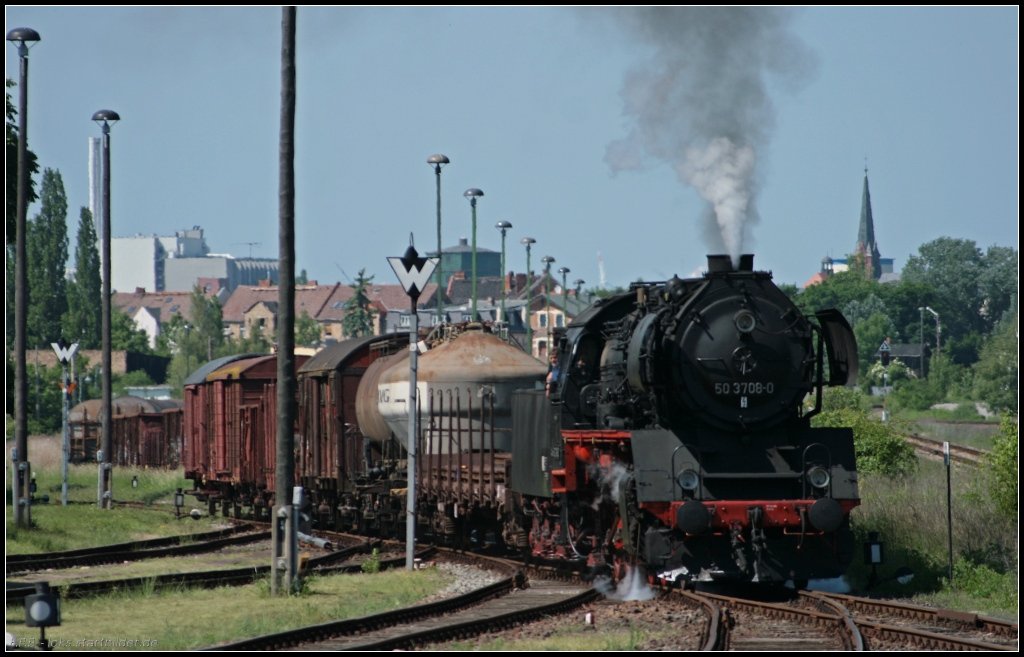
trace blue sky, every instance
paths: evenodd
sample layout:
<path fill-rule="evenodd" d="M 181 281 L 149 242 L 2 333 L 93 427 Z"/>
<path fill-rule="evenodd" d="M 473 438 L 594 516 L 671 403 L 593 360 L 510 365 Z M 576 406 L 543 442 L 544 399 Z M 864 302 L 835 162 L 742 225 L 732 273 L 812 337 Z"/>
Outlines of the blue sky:
<path fill-rule="evenodd" d="M 638 127 L 623 95 L 628 81 L 659 70 L 656 57 L 690 39 L 659 24 L 640 27 L 631 12 L 552 8 L 299 8 L 296 221 L 298 266 L 322 282 L 333 282 L 364 268 L 380 282 L 395 282 L 385 257 L 402 254 L 413 231 L 420 251 L 436 247 L 435 180 L 425 158 L 440 151 L 453 161 L 441 174 L 444 245 L 470 234 L 471 211 L 461 192 L 472 186 L 484 189 L 478 208 L 478 243 L 498 251 L 497 220 L 510 220 L 508 268 L 525 269 L 522 236 L 535 237 L 534 269 L 545 254 L 591 285 L 599 281 L 598 253 L 602 254 L 607 284 L 694 274 L 712 249 L 702 227 L 707 204 L 677 173 L 671 159 L 686 141 L 679 135 L 652 131 L 643 168 L 612 171 L 607 150 Z M 818 269 L 822 255 L 842 256 L 854 249 L 866 157 L 879 247 L 900 269 L 920 244 L 945 235 L 1017 248 L 1019 204 L 1019 12 L 1017 8 L 874 8 L 781 9 L 774 15 L 793 49 L 789 73 L 779 74 L 772 40 L 762 83 L 772 109 L 752 118 L 761 136 L 756 145 L 757 224 L 748 228 L 743 251 L 755 253 L 758 268 L 772 269 L 779 282 L 802 283 Z M 73 245 L 79 207 L 88 203 L 87 138 L 100 133 L 89 117 L 99 108 L 115 109 L 123 118 L 112 130 L 112 222 L 114 235 L 166 233 L 200 224 L 214 251 L 253 255 L 277 256 L 277 153 L 280 71 L 280 8 L 90 8 L 6 7 L 5 29 L 30 26 L 43 36 L 30 55 L 29 144 L 45 166 L 61 170 L 69 199 L 69 229 Z M 720 40 L 714 61 L 751 62 L 749 49 Z M 700 58 L 685 55 L 674 70 L 683 86 Z M 713 92 L 687 95 L 691 110 L 702 111 Z M 6 44 L 6 76 L 18 78 L 14 47 Z M 686 111 L 667 117 L 669 128 L 690 122 Z"/>

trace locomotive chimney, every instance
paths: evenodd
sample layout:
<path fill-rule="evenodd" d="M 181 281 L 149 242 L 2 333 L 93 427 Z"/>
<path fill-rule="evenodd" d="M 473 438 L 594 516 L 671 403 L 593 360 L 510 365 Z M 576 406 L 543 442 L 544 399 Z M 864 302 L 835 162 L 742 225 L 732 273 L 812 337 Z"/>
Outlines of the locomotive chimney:
<path fill-rule="evenodd" d="M 707 257 L 709 274 L 724 273 L 728 273 L 738 271 L 753 272 L 753 254 L 741 254 L 738 268 L 734 268 L 731 256 L 723 254 L 709 254 Z"/>
<path fill-rule="evenodd" d="M 708 272 L 709 274 L 726 273 L 733 271 L 731 256 L 724 254 L 720 254 L 712 255 L 707 255 Z"/>

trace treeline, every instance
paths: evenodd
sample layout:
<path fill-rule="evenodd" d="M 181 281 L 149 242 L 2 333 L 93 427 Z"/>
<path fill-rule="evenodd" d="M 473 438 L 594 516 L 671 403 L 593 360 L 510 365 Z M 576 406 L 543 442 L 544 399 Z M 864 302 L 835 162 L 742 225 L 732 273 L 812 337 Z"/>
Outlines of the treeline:
<path fill-rule="evenodd" d="M 1017 249 L 993 245 L 984 252 L 971 240 L 942 237 L 922 245 L 902 269 L 900 281 L 880 283 L 865 275 L 864 266 L 853 258 L 850 270 L 832 275 L 821 283 L 799 290 L 791 285 L 787 290 L 803 311 L 811 313 L 824 308 L 839 308 L 850 322 L 857 337 L 861 387 L 881 386 L 884 371 L 893 390 L 892 403 L 920 410 L 940 401 L 982 401 L 994 410 L 1017 412 Z M 880 366 L 877 350 L 887 337 L 894 343 L 923 344 L 931 353 L 926 379 L 919 378 L 919 372 L 894 359 L 886 370 Z M 936 311 L 939 322 L 926 308 Z M 936 327 L 941 326 L 941 344 Z"/>

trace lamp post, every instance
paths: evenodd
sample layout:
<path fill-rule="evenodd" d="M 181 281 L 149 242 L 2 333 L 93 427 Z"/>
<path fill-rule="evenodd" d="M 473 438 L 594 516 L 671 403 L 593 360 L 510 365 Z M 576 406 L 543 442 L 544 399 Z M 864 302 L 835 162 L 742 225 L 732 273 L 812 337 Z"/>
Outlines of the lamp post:
<path fill-rule="evenodd" d="M 190 335 L 192 327 L 189 323 L 186 322 L 183 327 L 185 332 L 185 339 L 182 345 L 182 350 L 184 351 L 186 358 L 186 371 L 184 377 L 187 380 L 191 373 L 190 368 Z"/>
<path fill-rule="evenodd" d="M 529 237 L 523 237 L 520 242 L 526 247 L 526 253 L 527 259 L 526 268 L 527 274 L 525 323 L 527 328 L 527 337 L 528 351 L 531 356 L 533 355 L 532 328 L 531 313 L 532 276 L 531 264 L 531 248 L 532 244 L 536 243 L 536 239 Z"/>
<path fill-rule="evenodd" d="M 919 377 L 923 379 L 924 351 L 923 325 L 924 317 L 923 318 L 924 311 L 924 307 L 920 307 L 918 308 L 920 316 L 919 333 L 920 356 L 919 365 Z"/>
<path fill-rule="evenodd" d="M 935 319 L 936 325 L 936 353 L 941 352 L 941 333 L 940 316 L 938 312 L 927 306 L 925 306 L 924 309 L 933 315 Z"/>
<path fill-rule="evenodd" d="M 477 199 L 483 196 L 484 192 L 476 187 L 465 190 L 464 195 L 470 202 L 472 213 L 472 233 L 471 256 L 471 274 L 472 278 L 471 287 L 471 321 L 477 320 L 477 251 L 476 228 L 477 220 L 476 215 Z"/>
<path fill-rule="evenodd" d="M 511 223 L 505 220 L 501 220 L 494 225 L 501 232 L 501 274 L 502 278 L 501 289 L 501 322 L 507 322 L 506 313 L 506 278 L 507 274 L 505 257 L 506 235 L 507 230 L 513 227 Z"/>
<path fill-rule="evenodd" d="M 437 298 L 437 321 L 440 325 L 443 320 L 443 292 L 444 288 L 443 271 L 441 264 L 442 254 L 441 209 L 441 170 L 443 166 L 450 163 L 449 158 L 442 154 L 435 154 L 427 157 L 427 163 L 433 167 L 436 180 L 436 203 L 437 225 L 437 281 L 438 285 Z"/>
<path fill-rule="evenodd" d="M 28 50 L 41 39 L 39 33 L 30 28 L 15 28 L 8 32 L 6 38 L 16 46 L 20 65 L 18 117 L 19 121 L 17 173 L 15 277 L 15 421 L 15 452 L 12 456 L 12 462 L 15 472 L 12 478 L 12 499 L 17 527 L 31 527 L 30 495 L 28 489 L 31 468 L 28 459 L 27 426 L 27 391 L 26 338 L 27 332 L 26 221 L 29 187 L 29 175 L 27 158 Z"/>
<path fill-rule="evenodd" d="M 555 258 L 549 255 L 545 255 L 540 259 L 544 264 L 545 288 L 545 303 L 546 337 L 546 356 L 551 353 L 551 328 L 550 305 L 550 273 L 551 265 L 555 262 Z"/>
<path fill-rule="evenodd" d="M 111 245 L 110 194 L 110 126 L 120 120 L 118 113 L 112 110 L 104 109 L 93 113 L 92 120 L 101 126 L 102 134 L 102 293 L 102 369 L 101 450 L 98 479 L 98 508 L 111 509 L 113 500 L 111 462 L 112 451 L 111 436 L 112 393 L 111 370 Z"/>
<path fill-rule="evenodd" d="M 567 280 L 567 275 L 571 270 L 567 267 L 563 266 L 557 271 L 562 275 L 563 305 L 563 316 L 567 318 L 564 322 L 567 326 L 568 322 L 567 301 L 568 297 Z"/>
<path fill-rule="evenodd" d="M 581 291 L 582 287 L 586 282 L 581 278 L 574 281 L 575 291 L 575 295 L 578 302 L 580 299 Z"/>

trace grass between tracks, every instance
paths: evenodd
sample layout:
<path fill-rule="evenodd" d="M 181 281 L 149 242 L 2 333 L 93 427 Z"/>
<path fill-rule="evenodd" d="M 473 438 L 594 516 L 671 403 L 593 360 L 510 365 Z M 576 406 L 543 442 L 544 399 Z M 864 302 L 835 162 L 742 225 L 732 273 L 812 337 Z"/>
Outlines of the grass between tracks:
<path fill-rule="evenodd" d="M 33 527 L 26 529 L 15 527 L 12 506 L 6 506 L 6 554 L 21 554 L 58 551 L 90 547 L 168 536 L 204 532 L 223 526 L 221 519 L 202 518 L 198 522 L 187 518 L 179 520 L 175 518 L 173 507 L 153 508 L 116 508 L 112 510 L 101 510 L 92 505 L 76 504 L 65 507 L 52 504 L 32 506 Z"/>
<path fill-rule="evenodd" d="M 30 460 L 37 486 L 32 512 L 33 528 L 21 529 L 14 527 L 9 487 L 7 491 L 6 524 L 6 546 L 8 554 L 17 554 L 68 550 L 158 537 L 207 531 L 222 524 L 204 518 L 197 522 L 190 519 L 176 520 L 173 505 L 173 495 L 176 488 L 190 489 L 190 483 L 184 479 L 182 469 L 168 470 L 133 468 L 113 468 L 114 500 L 144 503 L 152 508 L 118 507 L 112 513 L 95 507 L 98 473 L 96 464 L 70 465 L 68 480 L 68 507 L 61 506 L 62 475 L 59 437 L 33 436 L 29 442 Z M 10 449 L 13 443 L 8 443 L 5 458 L 7 473 L 11 472 Z M 194 499 L 186 498 L 186 504 L 194 504 Z M 137 487 L 132 486 L 133 477 L 137 480 Z M 186 515 L 191 505 L 184 508 Z"/>
<path fill-rule="evenodd" d="M 62 626 L 47 629 L 47 638 L 53 640 L 58 650 L 106 649 L 171 650 L 192 649 L 334 620 L 357 617 L 415 604 L 441 589 L 450 582 L 451 576 L 435 568 L 414 571 L 394 570 L 372 575 L 361 574 L 312 577 L 306 580 L 302 593 L 288 597 L 271 597 L 266 579 L 247 586 L 204 590 L 150 591 L 142 590 L 87 599 L 62 601 Z M 8 609 L 6 631 L 16 637 L 20 645 L 29 645 L 38 638 L 38 630 L 23 626 L 23 615 Z"/>

